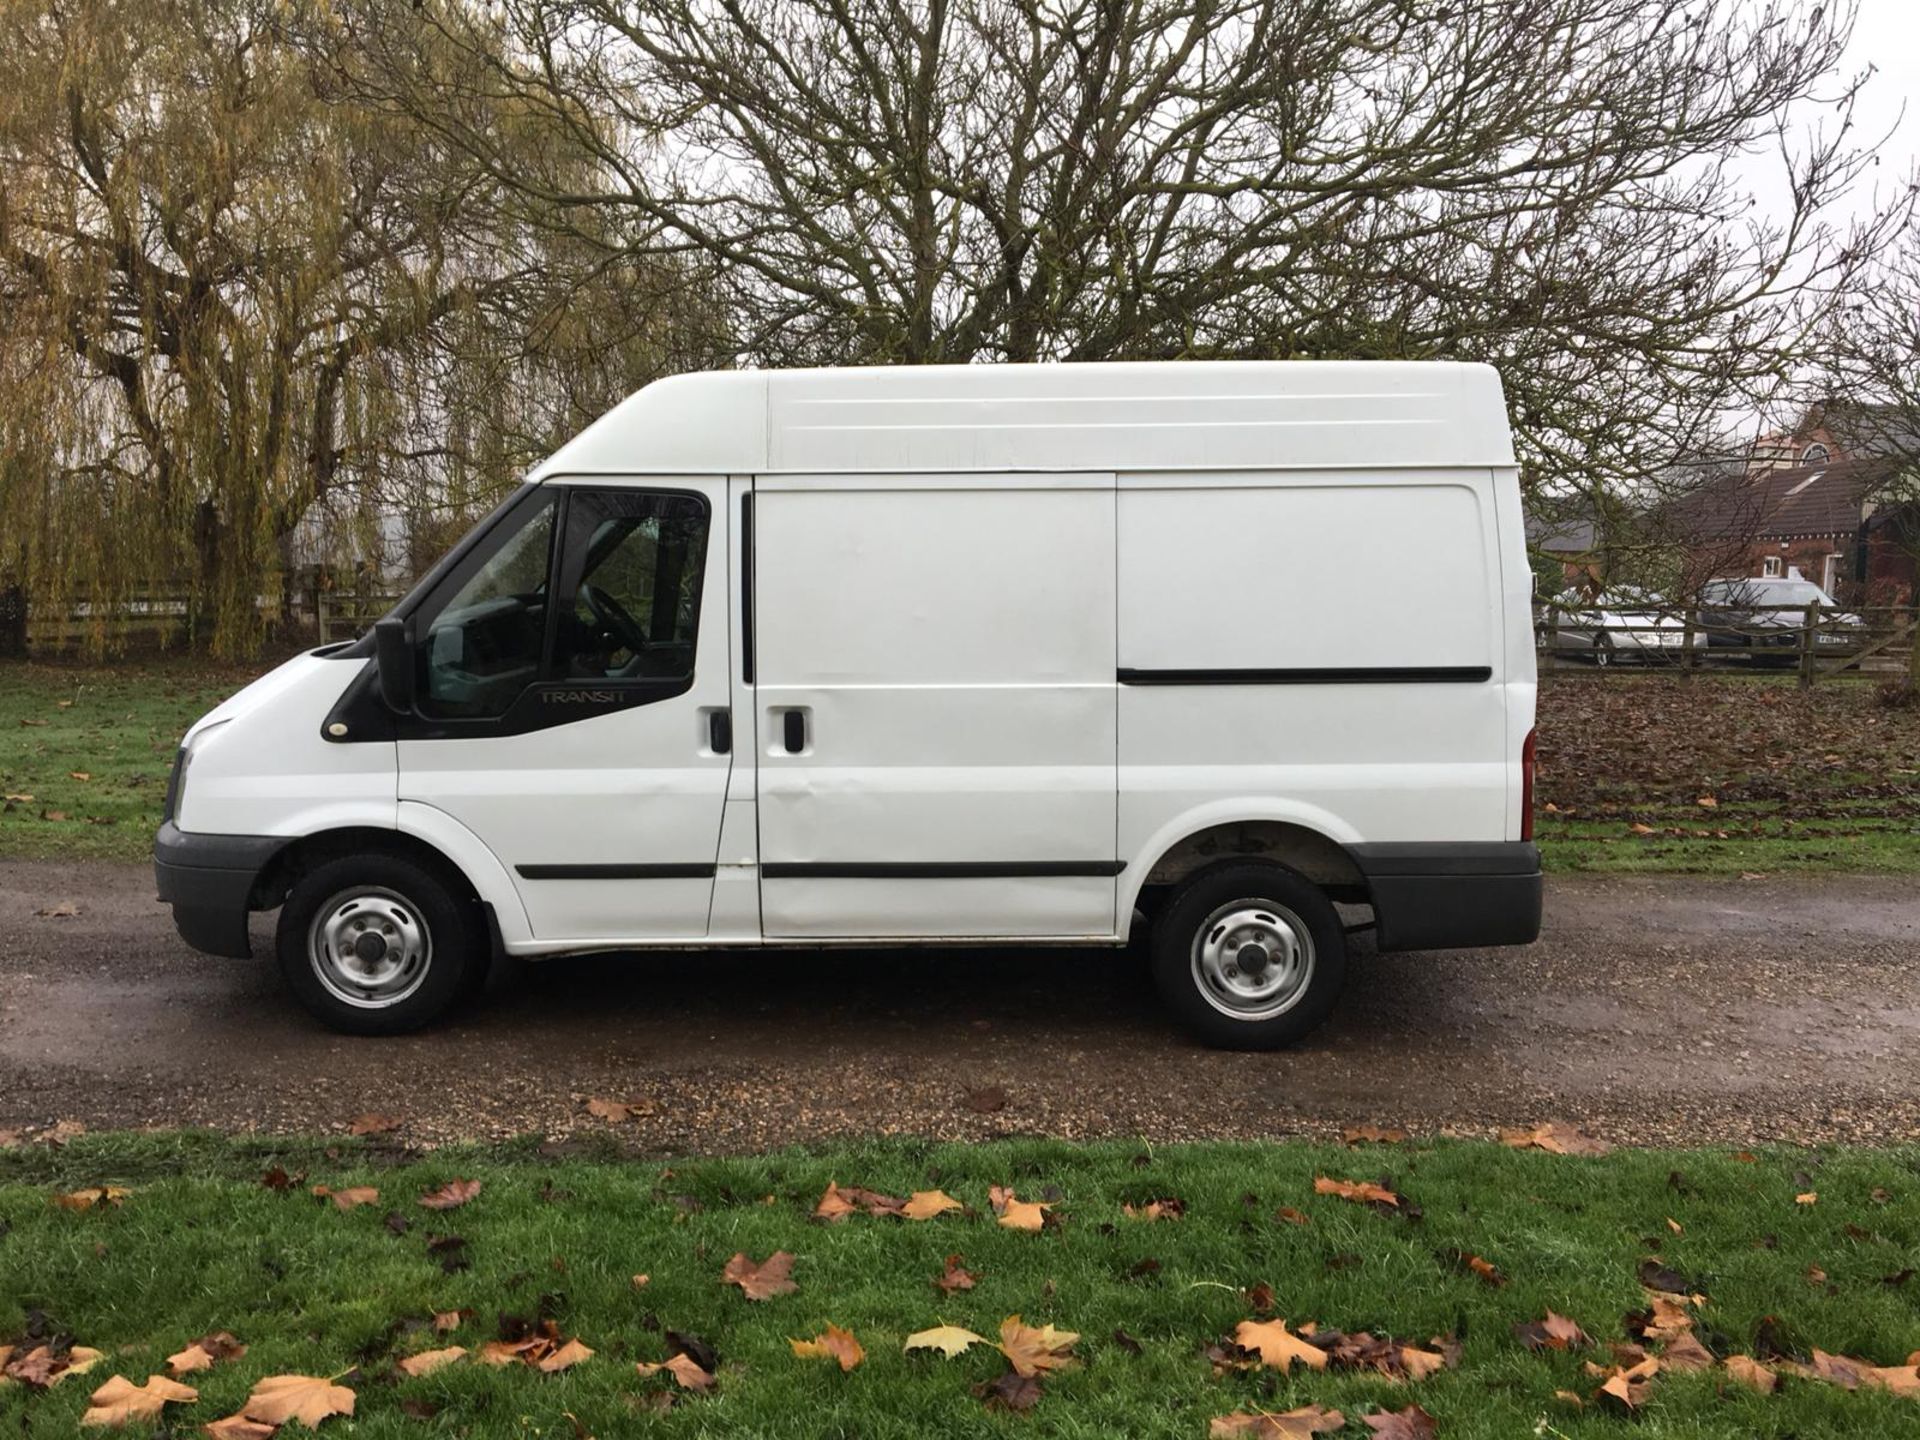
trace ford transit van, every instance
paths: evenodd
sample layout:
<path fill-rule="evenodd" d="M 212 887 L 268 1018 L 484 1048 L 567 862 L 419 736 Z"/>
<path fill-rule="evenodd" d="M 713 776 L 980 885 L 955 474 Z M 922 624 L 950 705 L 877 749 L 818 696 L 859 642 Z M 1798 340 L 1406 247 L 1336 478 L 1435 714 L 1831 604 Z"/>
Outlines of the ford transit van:
<path fill-rule="evenodd" d="M 194 724 L 181 747 L 155 852 L 159 890 L 187 942 L 219 956 L 249 954 L 249 913 L 277 909 L 277 960 L 293 995 L 330 1026 L 365 1034 L 418 1028 L 475 988 L 492 958 L 665 947 L 1127 944 L 1144 925 L 1164 1001 L 1202 1039 L 1231 1047 L 1277 1046 L 1308 1033 L 1336 1003 L 1357 929 L 1380 951 L 1517 944 L 1537 936 L 1542 885 L 1529 825 L 1535 673 L 1517 469 L 1497 375 L 1471 364 L 1255 362 L 943 367 L 691 374 L 647 386 L 558 450 L 358 642 L 316 649 L 267 674 Z"/>

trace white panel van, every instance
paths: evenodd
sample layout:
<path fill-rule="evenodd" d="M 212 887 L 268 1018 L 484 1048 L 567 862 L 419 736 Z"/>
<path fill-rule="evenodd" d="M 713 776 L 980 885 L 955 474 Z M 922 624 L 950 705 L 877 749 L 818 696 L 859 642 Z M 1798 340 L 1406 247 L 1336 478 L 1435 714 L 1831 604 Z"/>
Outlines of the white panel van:
<path fill-rule="evenodd" d="M 1498 379 L 1485 367 L 1432 363 L 1119 363 L 710 373 L 649 385 L 562 447 L 361 640 L 294 658 L 209 713 L 184 738 L 155 855 L 160 892 L 186 941 L 212 954 L 248 954 L 248 912 L 277 909 L 277 960 L 298 1000 L 339 1030 L 376 1034 L 421 1026 L 477 985 L 492 958 L 640 948 L 937 943 L 1125 945 L 1144 924 L 1165 1001 L 1204 1040 L 1257 1048 L 1297 1039 L 1325 1017 L 1342 988 L 1351 929 L 1386 951 L 1527 943 L 1538 934 L 1542 885 L 1529 823 L 1535 678 L 1518 477 Z"/>

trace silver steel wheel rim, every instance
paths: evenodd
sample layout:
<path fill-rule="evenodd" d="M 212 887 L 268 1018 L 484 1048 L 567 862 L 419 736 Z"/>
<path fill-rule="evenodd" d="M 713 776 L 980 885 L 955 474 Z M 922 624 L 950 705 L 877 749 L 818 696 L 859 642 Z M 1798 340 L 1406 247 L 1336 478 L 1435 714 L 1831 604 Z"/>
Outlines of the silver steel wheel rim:
<path fill-rule="evenodd" d="M 1310 930 L 1300 917 L 1287 908 L 1264 901 L 1242 899 L 1218 907 L 1198 930 L 1192 949 L 1191 974 L 1200 993 L 1214 1009 L 1237 1020 L 1257 1021 L 1275 1018 L 1297 1005 L 1310 985 L 1314 970 L 1315 950 Z"/>
<path fill-rule="evenodd" d="M 431 936 L 425 921 L 413 903 L 396 892 L 380 887 L 360 886 L 333 895 L 317 912 L 308 934 L 309 963 L 316 977 L 330 996 L 354 1008 L 377 1010 L 399 1004 L 417 991 L 424 982 L 431 960 Z"/>

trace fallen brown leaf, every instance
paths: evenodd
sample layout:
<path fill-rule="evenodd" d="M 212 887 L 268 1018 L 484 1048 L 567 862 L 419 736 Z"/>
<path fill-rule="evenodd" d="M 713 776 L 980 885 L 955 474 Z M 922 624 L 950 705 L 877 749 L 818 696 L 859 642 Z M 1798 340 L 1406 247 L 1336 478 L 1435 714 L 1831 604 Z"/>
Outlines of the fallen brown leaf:
<path fill-rule="evenodd" d="M 479 1194 L 482 1188 L 482 1181 L 459 1178 L 454 1178 L 439 1188 L 421 1196 L 418 1202 L 422 1207 L 438 1211 L 450 1210 L 467 1204 Z"/>
<path fill-rule="evenodd" d="M 829 1322 L 823 1333 L 810 1340 L 790 1338 L 789 1342 L 795 1358 L 821 1358 L 835 1360 L 844 1374 L 855 1368 L 865 1359 L 865 1351 L 851 1332 Z"/>
<path fill-rule="evenodd" d="M 230 1333 L 222 1331 L 204 1337 L 191 1343 L 173 1356 L 168 1357 L 166 1364 L 174 1376 L 210 1368 L 218 1361 L 237 1359 L 246 1353 L 247 1347 L 236 1340 Z"/>
<path fill-rule="evenodd" d="M 1542 1320 L 1516 1323 L 1513 1327 L 1514 1334 L 1526 1348 L 1533 1350 L 1551 1349 L 1562 1350 L 1590 1345 L 1590 1339 L 1576 1322 L 1548 1310 Z"/>
<path fill-rule="evenodd" d="M 1317 1175 L 1314 1184 L 1315 1193 L 1335 1196 L 1356 1202 L 1398 1208 L 1401 1203 L 1401 1197 L 1378 1183 L 1335 1179 Z"/>
<path fill-rule="evenodd" d="M 1315 1404 L 1283 1412 L 1236 1413 L 1212 1418 L 1209 1427 L 1209 1440 L 1283 1440 L 1306 1440 L 1315 1435 L 1337 1432 L 1345 1427 L 1345 1418 L 1341 1412 Z"/>
<path fill-rule="evenodd" d="M 1769 1368 L 1749 1356 L 1736 1354 L 1728 1356 L 1724 1362 L 1724 1368 L 1730 1379 L 1754 1389 L 1764 1394 L 1771 1394 L 1777 1388 L 1778 1378 Z"/>
<path fill-rule="evenodd" d="M 1018 1314 L 1005 1317 L 1000 1327 L 1000 1349 L 1019 1376 L 1033 1376 L 1075 1364 L 1070 1351 L 1079 1338 L 1078 1333 L 1062 1331 L 1050 1324 L 1040 1327 L 1027 1326 Z"/>
<path fill-rule="evenodd" d="M 1276 1219 L 1292 1225 L 1303 1226 L 1311 1224 L 1310 1217 L 1303 1212 L 1293 1207 L 1284 1206 L 1276 1214 Z"/>
<path fill-rule="evenodd" d="M 943 1325 L 908 1335 L 902 1350 L 935 1349 L 950 1359 L 976 1344 L 988 1343 L 985 1338 L 969 1330 L 954 1325 Z"/>
<path fill-rule="evenodd" d="M 686 1353 L 677 1353 L 664 1362 L 637 1362 L 635 1368 L 637 1373 L 644 1378 L 663 1372 L 667 1373 L 680 1388 L 699 1393 L 711 1392 L 716 1382 L 716 1376 Z"/>
<path fill-rule="evenodd" d="M 1330 1362 L 1327 1353 L 1288 1329 L 1285 1320 L 1277 1318 L 1269 1321 L 1242 1321 L 1235 1327 L 1234 1343 L 1254 1355 L 1265 1365 L 1288 1374 L 1295 1360 L 1314 1370 L 1324 1370 Z"/>
<path fill-rule="evenodd" d="M 592 1096 L 584 1102 L 587 1113 L 597 1118 L 616 1124 L 624 1123 L 630 1119 L 651 1115 L 656 1109 L 654 1102 L 645 1098 L 625 1101 L 619 1101 Z"/>
<path fill-rule="evenodd" d="M 914 1191 L 898 1212 L 905 1218 L 914 1221 L 926 1221 L 945 1213 L 964 1209 L 962 1203 L 940 1190 Z"/>
<path fill-rule="evenodd" d="M 1384 1128 L 1371 1123 L 1344 1128 L 1341 1134 L 1342 1142 L 1350 1146 L 1366 1143 L 1397 1144 L 1408 1140 L 1408 1131 L 1396 1128 Z"/>
<path fill-rule="evenodd" d="M 396 1368 L 406 1375 L 412 1377 L 430 1374 L 465 1357 L 468 1352 L 464 1346 L 452 1346 L 444 1348 L 425 1351 L 401 1358 L 396 1363 Z"/>
<path fill-rule="evenodd" d="M 544 1373 L 559 1373 L 593 1356 L 593 1350 L 575 1338 L 568 1340 L 547 1354 L 531 1362 L 535 1368 Z"/>
<path fill-rule="evenodd" d="M 1610 1153 L 1611 1147 L 1604 1142 L 1586 1135 L 1575 1127 L 1557 1122 L 1546 1122 L 1527 1129 L 1500 1129 L 1499 1136 L 1501 1143 L 1511 1148 L 1533 1148 L 1557 1154 L 1585 1157 L 1597 1157 Z"/>
<path fill-rule="evenodd" d="M 48 1388 L 73 1375 L 88 1373 L 103 1357 L 103 1352 L 85 1346 L 75 1345 L 65 1350 L 57 1350 L 51 1346 L 42 1344 L 4 1361 L 0 1374 L 33 1388 Z"/>
<path fill-rule="evenodd" d="M 1131 1204 L 1123 1204 L 1123 1213 L 1129 1217 L 1146 1221 L 1177 1220 L 1183 1217 L 1185 1212 L 1184 1202 L 1176 1198 L 1168 1197 L 1147 1202 L 1137 1207 Z"/>
<path fill-rule="evenodd" d="M 937 1288 L 948 1294 L 974 1288 L 978 1278 L 976 1274 L 964 1268 L 962 1255 L 956 1253 L 946 1257 L 942 1274 L 932 1282 Z"/>
<path fill-rule="evenodd" d="M 197 1390 L 162 1376 L 151 1376 L 139 1387 L 117 1373 L 99 1387 L 90 1398 L 90 1405 L 79 1421 L 83 1427 L 122 1428 L 131 1423 L 152 1421 L 160 1416 L 165 1405 L 171 1403 L 193 1403 L 199 1399 Z"/>
<path fill-rule="evenodd" d="M 126 1187 L 103 1185 L 54 1195 L 54 1203 L 61 1208 L 77 1211 L 85 1211 L 99 1206 L 118 1207 L 133 1193 Z"/>
<path fill-rule="evenodd" d="M 360 1136 L 388 1133 L 398 1130 L 404 1122 L 397 1117 L 384 1114 L 370 1112 L 355 1117 L 349 1124 L 349 1135 Z"/>
<path fill-rule="evenodd" d="M 1689 1332 L 1678 1337 L 1663 1349 L 1659 1357 L 1664 1369 L 1683 1372 L 1711 1369 L 1716 1363 L 1712 1354 Z"/>
<path fill-rule="evenodd" d="M 1659 1357 L 1649 1356 L 1634 1365 L 1627 1367 L 1615 1367 L 1602 1372 L 1606 1378 L 1594 1393 L 1596 1398 L 1610 1399 L 1630 1410 L 1636 1410 L 1645 1402 L 1652 1379 L 1662 1368 Z"/>
<path fill-rule="evenodd" d="M 337 1415 L 349 1416 L 354 1413 L 355 1395 L 352 1390 L 325 1378 L 297 1375 L 277 1375 L 262 1379 L 254 1387 L 240 1413 L 248 1419 L 275 1425 L 298 1421 L 312 1430 L 329 1417 Z"/>
<path fill-rule="evenodd" d="M 1050 1204 L 1045 1202 L 1021 1202 L 1010 1187 L 992 1186 L 989 1193 L 991 1206 L 1001 1226 L 1024 1231 L 1040 1231 L 1046 1223 Z"/>
<path fill-rule="evenodd" d="M 1362 1416 L 1362 1422 L 1374 1431 L 1376 1440 L 1436 1440 L 1438 1432 L 1435 1418 L 1417 1404 L 1394 1412 L 1381 1411 Z"/>
<path fill-rule="evenodd" d="M 311 1193 L 318 1198 L 330 1199 L 336 1208 L 345 1211 L 378 1201 L 380 1192 L 374 1187 L 358 1186 L 335 1190 L 323 1185 L 311 1186 Z"/>
<path fill-rule="evenodd" d="M 778 1295 L 797 1292 L 798 1286 L 790 1277 L 794 1256 L 781 1249 L 761 1262 L 752 1261 L 744 1252 L 737 1253 L 729 1259 L 723 1271 L 722 1282 L 738 1286 L 750 1301 L 764 1301 Z"/>
<path fill-rule="evenodd" d="M 278 1426 L 249 1419 L 241 1412 L 206 1423 L 201 1427 L 202 1433 L 212 1440 L 268 1440 L 276 1434 Z"/>
<path fill-rule="evenodd" d="M 989 1409 L 1003 1409 L 1017 1413 L 1029 1412 L 1038 1402 L 1042 1393 L 1038 1378 L 1009 1371 L 991 1381 L 974 1386 L 974 1393 L 980 1396 Z"/>

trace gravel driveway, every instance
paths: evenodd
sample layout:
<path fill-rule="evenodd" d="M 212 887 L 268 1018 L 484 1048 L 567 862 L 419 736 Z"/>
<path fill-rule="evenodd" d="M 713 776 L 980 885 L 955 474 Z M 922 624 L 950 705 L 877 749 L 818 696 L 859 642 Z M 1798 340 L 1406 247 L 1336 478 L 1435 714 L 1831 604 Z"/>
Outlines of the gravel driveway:
<path fill-rule="evenodd" d="M 0 1129 L 74 1120 L 93 1128 L 198 1125 L 278 1132 L 336 1129 L 367 1110 L 401 1117 L 401 1138 L 421 1142 L 606 1128 L 583 1112 L 588 1096 L 643 1100 L 651 1111 L 619 1130 L 645 1149 L 718 1152 L 873 1133 L 979 1138 L 1014 1133 L 1180 1140 L 1313 1133 L 1359 1121 L 1466 1132 L 1557 1117 L 1627 1142 L 1888 1141 L 1920 1133 L 1920 889 L 1911 878 L 1844 877 L 1821 880 L 1555 879 L 1548 883 L 1546 935 L 1529 950 L 1378 956 L 1362 945 L 1341 1010 L 1308 1045 L 1274 1055 L 1227 1054 L 1193 1047 L 1159 1012 L 1139 954 L 1104 951 L 782 952 L 588 958 L 502 966 L 482 1003 L 425 1035 L 385 1040 L 343 1039 L 318 1028 L 282 996 L 269 963 L 203 958 L 177 940 L 145 865 L 0 861 Z M 67 901 L 78 915 L 40 916 Z"/>

